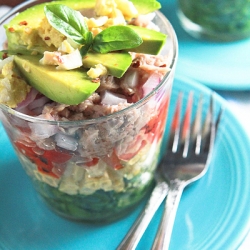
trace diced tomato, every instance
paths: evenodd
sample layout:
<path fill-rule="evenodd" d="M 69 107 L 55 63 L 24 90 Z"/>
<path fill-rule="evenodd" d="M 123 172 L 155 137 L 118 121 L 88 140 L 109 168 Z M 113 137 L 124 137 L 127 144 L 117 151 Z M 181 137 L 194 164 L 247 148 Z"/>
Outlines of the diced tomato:
<path fill-rule="evenodd" d="M 15 144 L 16 148 L 18 149 L 20 153 L 24 154 L 27 157 L 35 164 L 36 164 L 37 168 L 41 173 L 46 174 L 47 174 L 53 177 L 58 178 L 58 176 L 53 173 L 52 170 L 54 166 L 54 164 L 52 163 L 62 164 L 68 161 L 73 156 L 65 152 L 61 152 L 54 150 L 45 150 L 44 153 L 40 155 L 34 152 L 40 149 L 36 146 L 34 147 L 30 147 L 26 145 L 19 141 L 16 141 Z"/>
<path fill-rule="evenodd" d="M 94 166 L 99 162 L 99 158 L 93 158 L 92 161 L 85 163 L 83 164 L 89 167 Z"/>
<path fill-rule="evenodd" d="M 168 106 L 168 98 L 166 101 L 162 103 L 163 104 L 159 107 L 159 111 L 158 114 L 153 117 L 152 118 L 147 124 L 145 127 L 146 133 L 153 133 L 157 139 L 159 139 L 161 138 L 164 131 L 165 126 L 165 122 L 167 114 Z"/>
<path fill-rule="evenodd" d="M 125 161 L 128 161 L 137 155 L 142 148 L 147 144 L 147 141 L 145 140 L 139 140 L 141 141 L 137 141 L 137 145 L 138 144 L 136 148 L 131 145 L 132 146 L 128 148 L 130 149 L 125 153 L 119 156 L 119 158 Z"/>
<path fill-rule="evenodd" d="M 159 112 L 154 116 L 153 116 L 143 129 L 140 132 L 136 137 L 134 141 L 130 144 L 129 148 L 124 154 L 120 155 L 119 154 L 119 158 L 123 160 L 128 161 L 134 157 L 143 147 L 149 143 L 153 143 L 154 140 L 158 140 L 161 139 L 164 132 L 166 116 L 167 116 L 167 111 L 168 99 L 166 99 L 159 108 Z"/>
<path fill-rule="evenodd" d="M 34 154 L 34 150 L 33 152 L 31 145 L 30 147 L 26 145 L 25 145 L 21 142 L 20 141 L 16 141 L 15 144 L 15 145 L 19 151 L 21 153 L 31 158 L 33 158 Z"/>
<path fill-rule="evenodd" d="M 120 159 L 118 157 L 115 151 L 113 151 L 111 155 L 109 155 L 102 157 L 102 160 L 105 162 L 111 167 L 116 170 L 122 169 L 123 167 L 121 163 L 120 164 Z"/>
<path fill-rule="evenodd" d="M 60 164 L 63 163 L 67 162 L 70 158 L 71 160 L 72 155 L 69 154 L 65 152 L 61 152 L 53 150 L 47 150 L 43 155 L 43 157 L 49 161 Z"/>

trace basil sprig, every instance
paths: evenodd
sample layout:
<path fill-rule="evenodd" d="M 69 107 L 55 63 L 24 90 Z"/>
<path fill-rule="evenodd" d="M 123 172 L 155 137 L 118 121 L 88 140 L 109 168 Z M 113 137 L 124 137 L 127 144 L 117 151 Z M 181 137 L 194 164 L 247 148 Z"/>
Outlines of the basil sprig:
<path fill-rule="evenodd" d="M 44 8 L 45 14 L 48 20 L 52 27 L 53 27 L 68 38 L 69 38 L 81 46 L 80 51 L 82 56 L 86 55 L 89 50 L 91 49 L 99 53 L 106 53 L 119 50 L 131 49 L 139 46 L 143 42 L 141 38 L 135 31 L 128 27 L 120 25 L 108 27 L 93 38 L 92 34 L 89 30 L 85 20 L 81 13 L 66 6 L 61 4 L 54 4 L 52 5 L 46 5 Z"/>
<path fill-rule="evenodd" d="M 89 33 L 88 27 L 83 17 L 80 12 L 73 10 L 70 8 L 64 5 L 59 4 L 56 4 L 52 5 L 46 5 L 44 8 L 46 17 L 51 25 L 53 27 L 61 33 L 67 37 L 72 39 L 72 40 L 78 44 L 84 44 L 87 42 L 90 35 Z"/>
<path fill-rule="evenodd" d="M 106 29 L 101 32 L 94 38 L 92 47 L 96 52 L 103 53 L 107 53 L 111 51 L 129 49 L 139 46 L 142 42 L 142 40 L 140 36 L 132 29 L 126 26 L 118 25 L 116 26 L 112 26 Z"/>

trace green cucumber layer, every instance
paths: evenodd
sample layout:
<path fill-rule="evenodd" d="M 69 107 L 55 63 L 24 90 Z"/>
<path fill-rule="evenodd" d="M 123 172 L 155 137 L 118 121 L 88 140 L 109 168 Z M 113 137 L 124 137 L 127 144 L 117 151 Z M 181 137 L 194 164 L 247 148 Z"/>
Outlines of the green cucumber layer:
<path fill-rule="evenodd" d="M 55 212 L 66 218 L 86 222 L 105 223 L 117 220 L 129 213 L 145 196 L 151 188 L 153 183 L 153 177 L 150 182 L 148 182 L 144 185 L 134 187 L 130 179 L 129 183 L 131 187 L 128 187 L 125 192 L 121 192 L 98 190 L 94 194 L 90 195 L 69 195 L 58 190 L 58 189 L 51 186 L 43 182 L 35 181 L 34 182 L 35 187 L 38 192 L 47 205 Z"/>

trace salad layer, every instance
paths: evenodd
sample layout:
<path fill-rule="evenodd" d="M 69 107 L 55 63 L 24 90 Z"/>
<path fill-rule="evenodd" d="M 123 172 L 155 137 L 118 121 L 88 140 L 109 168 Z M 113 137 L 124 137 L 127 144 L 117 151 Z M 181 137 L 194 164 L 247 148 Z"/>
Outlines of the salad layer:
<path fill-rule="evenodd" d="M 148 49 L 148 41 L 144 38 L 138 42 L 139 47 L 124 48 L 119 44 L 113 46 L 120 48 L 115 51 L 103 52 L 103 48 L 110 50 L 110 42 L 103 47 L 100 43 L 110 36 L 109 32 L 101 33 L 111 27 L 121 31 L 123 26 L 136 38 L 129 26 L 151 30 L 160 36 L 152 41 L 156 47 L 162 39 L 160 28 L 166 30 L 165 23 L 154 13 L 140 14 L 131 1 L 123 0 L 101 1 L 97 0 L 94 8 L 83 9 L 76 13 L 63 5 L 45 5 L 44 10 L 47 16 L 41 19 L 37 29 L 29 29 L 29 36 L 23 33 L 23 27 L 29 24 L 21 21 L 21 28 L 10 23 L 7 27 L 8 39 L 0 66 L 0 101 L 13 109 L 3 108 L 2 122 L 11 140 L 24 169 L 31 178 L 35 187 L 47 204 L 58 213 L 69 218 L 87 221 L 108 221 L 117 218 L 140 201 L 152 184 L 154 172 L 158 161 L 161 143 L 164 131 L 173 78 L 173 71 L 170 67 L 173 60 L 173 52 L 164 46 L 164 53 L 159 54 L 153 47 Z M 84 20 L 87 28 L 85 32 L 85 44 L 77 44 L 76 40 L 66 34 L 48 16 L 57 12 L 61 15 L 61 9 Z M 84 82 L 92 89 L 80 86 L 79 91 L 71 88 L 77 83 L 71 79 L 77 79 L 82 72 L 85 78 Z M 71 100 L 82 98 L 80 91 L 84 91 L 83 100 L 72 105 Z M 112 57 L 126 59 L 126 69 L 121 59 L 114 61 Z M 38 77 L 30 77 L 30 72 L 37 72 Z M 13 51 L 13 44 L 17 45 L 17 52 Z M 132 47 L 130 40 L 126 46 Z M 100 33 L 102 38 L 95 39 Z M 164 78 L 170 71 L 170 77 Z M 73 92 L 78 98 L 72 98 Z M 95 62 L 101 58 L 100 64 Z M 55 89 L 55 85 L 63 87 Z M 146 49 L 149 53 L 142 53 Z M 57 76 L 61 82 L 57 83 Z M 22 18 L 22 12 L 18 18 Z M 39 54 L 41 59 L 37 61 Z M 43 88 L 49 86 L 48 90 Z"/>

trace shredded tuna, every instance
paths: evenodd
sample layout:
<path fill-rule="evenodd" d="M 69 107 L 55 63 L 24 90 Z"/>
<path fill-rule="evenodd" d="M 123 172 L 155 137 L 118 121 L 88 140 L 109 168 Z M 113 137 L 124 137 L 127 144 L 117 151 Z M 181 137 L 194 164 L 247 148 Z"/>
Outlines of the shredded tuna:
<path fill-rule="evenodd" d="M 96 93 L 92 94 L 88 99 L 81 103 L 77 105 L 68 105 L 53 103 L 55 102 L 45 105 L 45 106 L 43 110 L 43 115 L 50 115 L 56 120 L 83 120 L 101 117 L 121 110 L 131 105 L 131 103 L 123 103 L 116 105 L 103 105 L 100 103 L 101 97 Z"/>
<path fill-rule="evenodd" d="M 136 18 L 132 19 L 129 24 L 142 27 L 149 29 L 158 31 L 160 30 L 158 26 L 154 24 L 153 20 L 155 16 L 155 13 L 151 13 L 144 15 L 140 15 Z"/>
<path fill-rule="evenodd" d="M 44 106 L 42 113 L 44 115 L 49 114 L 56 120 L 83 120 L 95 118 L 108 115 L 121 110 L 130 106 L 132 103 L 137 101 L 143 97 L 142 86 L 152 74 L 158 74 L 160 79 L 170 70 L 166 63 L 166 58 L 162 56 L 146 55 L 145 54 L 131 53 L 133 58 L 133 62 L 130 68 L 123 77 L 119 79 L 112 76 L 104 76 L 100 78 L 100 86 L 96 92 L 91 95 L 88 99 L 77 105 L 70 105 L 60 104 L 52 102 Z M 107 90 L 112 93 L 122 95 L 127 98 L 127 103 L 122 103 L 115 105 L 105 105 L 101 104 L 101 96 Z"/>
<path fill-rule="evenodd" d="M 138 70 L 143 70 L 149 73 L 158 73 L 164 76 L 170 69 L 166 63 L 167 59 L 166 57 L 158 55 L 149 55 L 145 54 L 131 53 L 133 58 L 132 67 L 134 68 L 138 68 Z"/>
<path fill-rule="evenodd" d="M 119 85 L 113 76 L 108 75 L 107 77 L 107 75 L 100 78 L 100 85 L 98 89 L 97 88 L 97 92 L 104 92 L 106 90 L 117 92 L 120 87 Z"/>

